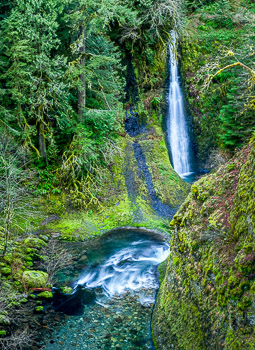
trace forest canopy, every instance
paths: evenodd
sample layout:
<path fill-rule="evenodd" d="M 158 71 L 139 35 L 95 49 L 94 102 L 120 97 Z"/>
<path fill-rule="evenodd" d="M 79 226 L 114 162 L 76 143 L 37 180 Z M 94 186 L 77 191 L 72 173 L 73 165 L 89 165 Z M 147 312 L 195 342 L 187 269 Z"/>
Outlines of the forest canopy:
<path fill-rule="evenodd" d="M 165 0 L 141 0 L 137 1 L 123 0 L 60 0 L 16 0 L 12 2 L 2 1 L 0 7 L 1 19 L 0 30 L 1 36 L 0 57 L 0 128 L 2 133 L 22 147 L 31 167 L 36 169 L 39 176 L 39 183 L 36 192 L 43 194 L 51 190 L 58 191 L 61 186 L 73 192 L 80 206 L 97 199 L 91 192 L 83 195 L 92 183 L 96 188 L 97 176 L 103 167 L 107 166 L 118 149 L 115 145 L 116 137 L 123 132 L 123 105 L 131 97 L 125 92 L 127 64 L 132 61 L 140 63 L 138 76 L 145 81 L 144 77 L 150 70 L 158 56 L 159 47 L 166 49 L 169 38 L 169 32 L 173 26 L 180 27 L 181 2 Z"/>

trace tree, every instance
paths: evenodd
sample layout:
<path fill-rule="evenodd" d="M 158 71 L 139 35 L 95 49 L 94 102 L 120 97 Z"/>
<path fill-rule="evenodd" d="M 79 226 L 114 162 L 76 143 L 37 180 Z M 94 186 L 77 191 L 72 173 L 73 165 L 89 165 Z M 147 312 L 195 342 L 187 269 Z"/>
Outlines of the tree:
<path fill-rule="evenodd" d="M 68 268 L 71 264 L 72 266 L 73 260 L 72 255 L 62 247 L 60 242 L 58 241 L 52 240 L 49 245 L 40 252 L 44 259 L 40 261 L 39 267 L 43 270 L 47 272 L 48 276 L 48 283 L 53 285 L 56 281 L 56 275 L 61 269 Z"/>
<path fill-rule="evenodd" d="M 84 122 L 86 108 L 111 110 L 120 108 L 118 104 L 122 95 L 124 81 L 120 78 L 122 74 L 120 53 L 111 41 L 107 34 L 111 22 L 118 21 L 119 24 L 127 21 L 130 10 L 118 1 L 81 0 L 75 4 L 66 17 L 67 23 L 71 30 L 71 55 L 72 59 L 70 63 L 71 67 L 70 71 L 70 75 L 74 84 L 78 91 L 78 112 L 81 122 Z"/>
<path fill-rule="evenodd" d="M 11 237 L 15 231 L 23 231 L 23 228 L 19 225 L 20 221 L 29 216 L 30 208 L 29 200 L 30 200 L 28 191 L 25 186 L 25 183 L 31 180 L 32 176 L 31 172 L 25 169 L 26 157 L 24 150 L 20 147 L 18 147 L 13 139 L 8 136 L 8 134 L 1 129 L 0 142 L 0 222 L 0 232 L 2 240 L 2 257 L 6 254 L 8 244 Z"/>
<path fill-rule="evenodd" d="M 255 128 L 254 120 L 255 102 L 254 94 L 255 90 L 255 71 L 251 59 L 255 54 L 253 51 L 253 46 L 247 49 L 249 52 L 247 65 L 241 61 L 232 50 L 228 50 L 225 55 L 218 56 L 214 62 L 210 62 L 206 67 L 208 73 L 204 82 L 204 88 L 208 89 L 211 84 L 221 78 L 228 79 L 230 84 L 225 98 L 226 100 L 220 111 L 219 117 L 222 132 L 220 136 L 224 146 L 233 149 L 241 145 L 244 140 L 250 137 Z M 247 56 L 243 58 L 247 60 Z M 230 73 L 227 76 L 226 72 Z"/>
<path fill-rule="evenodd" d="M 5 61 L 8 60 L 8 66 L 1 78 L 4 82 L 4 93 L 3 97 L 5 101 L 12 101 L 6 104 L 9 112 L 13 116 L 12 121 L 9 125 L 13 126 L 20 134 L 25 144 L 33 149 L 47 164 L 48 160 L 47 147 L 54 147 L 54 132 L 53 127 L 60 129 L 69 125 L 72 111 L 68 101 L 69 97 L 68 85 L 65 81 L 65 72 L 67 68 L 66 58 L 53 54 L 60 43 L 57 34 L 58 25 L 57 18 L 63 10 L 62 2 L 58 0 L 31 0 L 27 1 L 21 0 L 16 0 L 9 16 L 1 23 L 3 45 L 5 49 Z M 37 134 L 37 140 L 34 139 Z"/>

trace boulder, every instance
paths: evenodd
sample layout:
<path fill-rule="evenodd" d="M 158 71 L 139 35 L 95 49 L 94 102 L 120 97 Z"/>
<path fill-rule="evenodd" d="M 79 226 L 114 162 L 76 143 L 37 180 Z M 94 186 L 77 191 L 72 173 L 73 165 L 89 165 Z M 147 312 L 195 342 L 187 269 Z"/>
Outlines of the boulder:
<path fill-rule="evenodd" d="M 45 288 L 47 285 L 48 278 L 48 274 L 46 272 L 40 271 L 35 271 L 27 270 L 23 272 L 22 279 L 22 283 L 24 287 L 25 288 L 29 289 L 30 288 Z"/>
<path fill-rule="evenodd" d="M 73 288 L 72 287 L 64 286 L 65 287 L 60 287 L 60 291 L 64 294 L 71 294 L 73 290 Z"/>
<path fill-rule="evenodd" d="M 38 298 L 43 299 L 49 299 L 53 298 L 53 296 L 52 292 L 48 291 L 46 291 L 39 293 L 37 296 Z"/>

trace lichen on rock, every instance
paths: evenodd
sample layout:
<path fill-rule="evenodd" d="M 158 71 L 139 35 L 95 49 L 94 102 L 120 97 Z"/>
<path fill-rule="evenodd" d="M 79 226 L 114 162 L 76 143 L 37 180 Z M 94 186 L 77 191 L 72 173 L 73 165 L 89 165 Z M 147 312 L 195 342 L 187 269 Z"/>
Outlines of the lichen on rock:
<path fill-rule="evenodd" d="M 245 147 L 225 165 L 220 168 L 214 173 L 203 177 L 192 186 L 191 192 L 171 222 L 172 235 L 167 272 L 160 289 L 153 315 L 153 336 L 157 349 L 164 350 L 173 349 L 246 349 L 253 349 L 255 345 L 254 328 L 255 322 L 254 317 L 255 253 L 254 230 L 255 207 L 254 198 L 255 170 L 255 139 L 249 145 Z"/>

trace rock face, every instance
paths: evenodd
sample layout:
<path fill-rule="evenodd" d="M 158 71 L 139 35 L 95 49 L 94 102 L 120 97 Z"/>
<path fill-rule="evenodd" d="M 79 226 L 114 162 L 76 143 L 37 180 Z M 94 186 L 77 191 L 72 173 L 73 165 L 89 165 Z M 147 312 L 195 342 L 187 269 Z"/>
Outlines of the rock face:
<path fill-rule="evenodd" d="M 255 307 L 255 243 L 254 239 L 255 231 L 255 202 L 254 198 L 255 180 L 255 139 L 230 161 L 216 172 L 202 178 L 192 186 L 191 192 L 182 206 L 171 222 L 172 234 L 169 260 L 166 275 L 161 285 L 153 315 L 152 324 L 153 338 L 157 349 L 164 350 L 173 349 L 177 350 L 182 349 L 188 350 L 195 349 L 255 349 L 254 329 L 255 323 L 254 311 Z"/>

